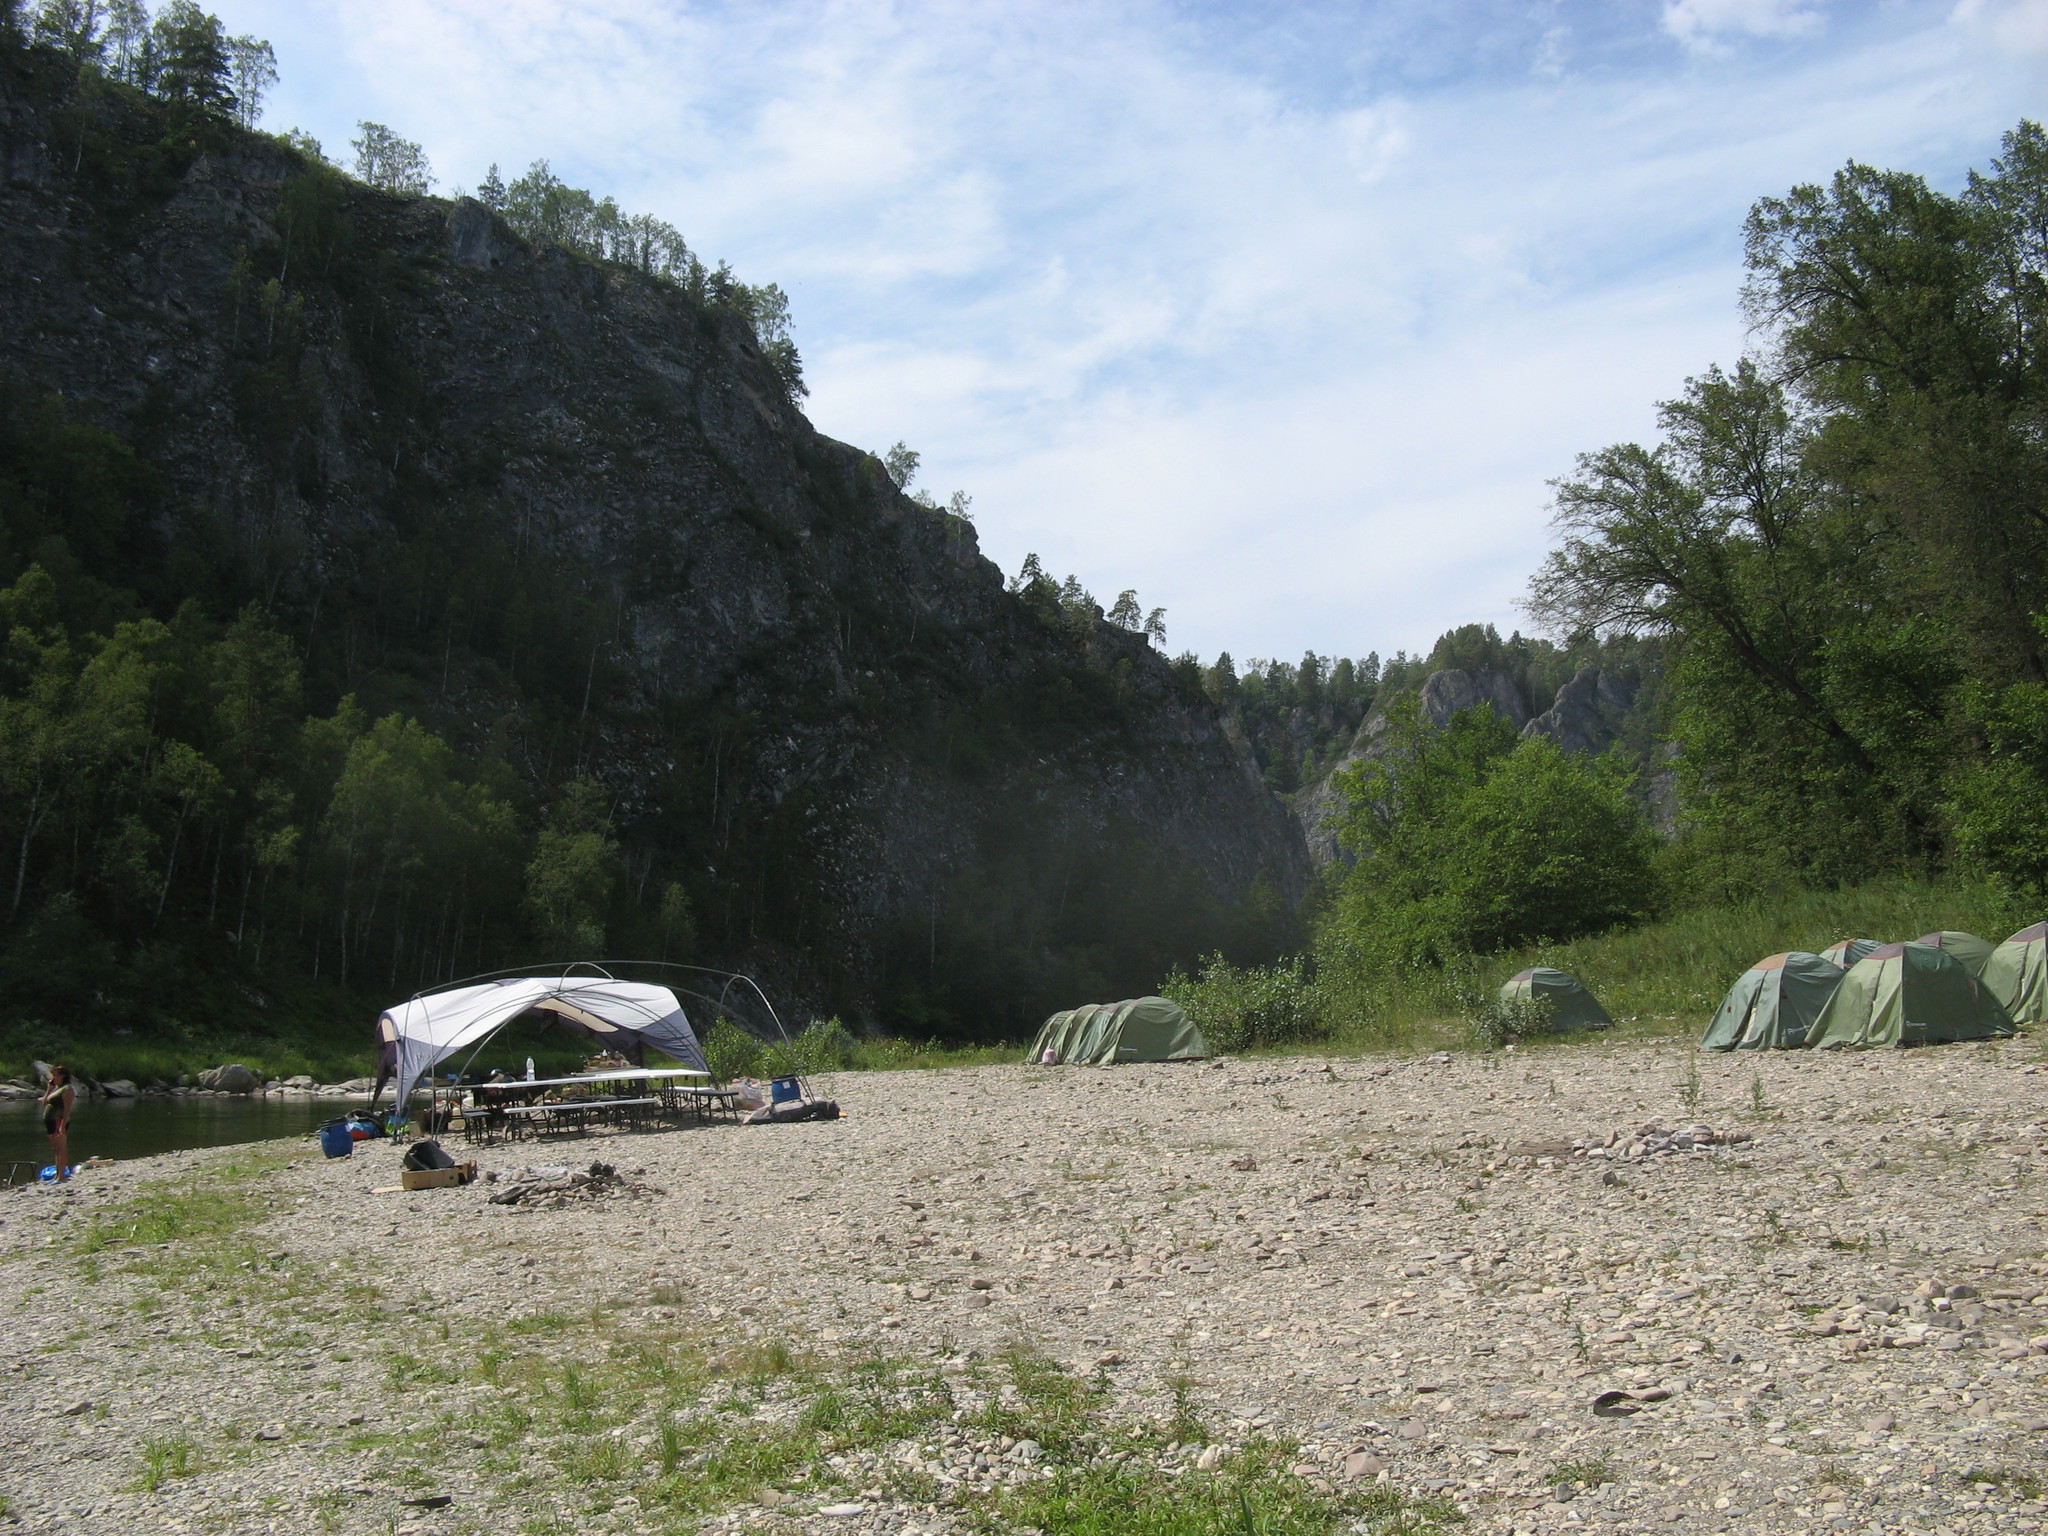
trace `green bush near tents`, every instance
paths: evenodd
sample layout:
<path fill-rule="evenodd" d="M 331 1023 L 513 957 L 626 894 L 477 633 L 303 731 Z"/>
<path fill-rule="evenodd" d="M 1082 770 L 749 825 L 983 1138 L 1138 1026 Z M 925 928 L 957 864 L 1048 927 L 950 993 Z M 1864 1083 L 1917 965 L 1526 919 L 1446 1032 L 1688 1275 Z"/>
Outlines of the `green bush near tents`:
<path fill-rule="evenodd" d="M 1527 1039 L 1556 1032 L 1556 1007 L 1545 998 L 1504 998 L 1496 995 L 1469 1016 L 1467 1021 L 1472 1035 L 1485 1047 L 1495 1049 Z"/>
<path fill-rule="evenodd" d="M 1181 1006 L 1214 1051 L 1228 1053 L 1301 1044 L 1321 1038 L 1326 1030 L 1318 987 L 1306 977 L 1304 964 L 1240 967 L 1229 964 L 1220 953 L 1204 958 L 1193 977 L 1175 970 L 1159 986 L 1160 995 Z"/>
<path fill-rule="evenodd" d="M 1550 1029 L 1559 1032 L 1590 1028 L 1601 1029 L 1611 1027 L 1614 1021 L 1592 992 L 1573 975 L 1553 967 L 1532 967 L 1520 971 L 1501 985 L 1496 998 L 1503 1004 L 1539 1004 L 1549 1009 Z"/>

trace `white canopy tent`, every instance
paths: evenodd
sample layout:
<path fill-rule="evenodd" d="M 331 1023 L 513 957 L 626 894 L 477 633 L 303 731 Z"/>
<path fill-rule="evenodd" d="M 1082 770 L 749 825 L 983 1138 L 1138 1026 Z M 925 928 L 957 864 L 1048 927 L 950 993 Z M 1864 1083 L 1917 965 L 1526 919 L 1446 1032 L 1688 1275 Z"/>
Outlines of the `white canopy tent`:
<path fill-rule="evenodd" d="M 377 1023 L 382 1052 L 376 1099 L 386 1079 L 397 1078 L 396 1104 L 404 1107 L 417 1085 L 441 1062 L 467 1046 L 481 1042 L 521 1015 L 533 1011 L 553 1014 L 603 1044 L 636 1059 L 647 1045 L 700 1070 L 708 1070 L 700 1044 L 674 991 L 665 986 L 600 977 L 508 977 L 416 997 L 382 1012 Z"/>

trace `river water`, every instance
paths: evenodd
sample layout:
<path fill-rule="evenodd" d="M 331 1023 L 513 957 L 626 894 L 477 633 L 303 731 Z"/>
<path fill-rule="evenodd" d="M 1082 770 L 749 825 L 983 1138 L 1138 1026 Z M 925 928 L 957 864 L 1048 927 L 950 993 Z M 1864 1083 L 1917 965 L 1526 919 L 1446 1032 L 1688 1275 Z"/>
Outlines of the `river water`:
<path fill-rule="evenodd" d="M 80 1098 L 71 1121 L 69 1148 L 74 1164 L 94 1155 L 125 1160 L 165 1152 L 301 1135 L 363 1103 L 364 1096 L 341 1098 L 232 1096 L 214 1097 L 110 1099 Z M 8 1182 L 10 1170 L 18 1182 L 22 1171 L 11 1164 L 32 1162 L 38 1169 L 51 1161 L 51 1147 L 41 1130 L 38 1106 L 35 1100 L 0 1100 L 0 1185 Z"/>

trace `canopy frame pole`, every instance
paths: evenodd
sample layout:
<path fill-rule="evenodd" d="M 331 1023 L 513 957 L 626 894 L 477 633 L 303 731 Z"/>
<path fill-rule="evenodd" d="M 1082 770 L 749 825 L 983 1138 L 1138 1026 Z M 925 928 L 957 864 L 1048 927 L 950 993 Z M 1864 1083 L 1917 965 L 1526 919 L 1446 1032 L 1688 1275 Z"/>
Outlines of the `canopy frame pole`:
<path fill-rule="evenodd" d="M 794 1074 L 801 1094 L 808 1099 L 811 1095 L 808 1074 L 795 1046 L 778 1014 L 753 979 L 740 973 L 732 973 L 721 993 L 719 1006 L 722 1010 L 733 985 L 744 980 L 754 991 L 776 1026 L 789 1060 L 796 1069 Z"/>

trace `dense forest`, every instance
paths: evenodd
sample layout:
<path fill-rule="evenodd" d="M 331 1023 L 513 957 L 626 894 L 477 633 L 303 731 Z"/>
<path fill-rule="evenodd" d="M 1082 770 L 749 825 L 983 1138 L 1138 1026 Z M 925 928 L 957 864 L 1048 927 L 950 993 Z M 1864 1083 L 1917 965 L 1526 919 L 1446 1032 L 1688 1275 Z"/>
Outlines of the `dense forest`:
<path fill-rule="evenodd" d="M 0 213 L 7 342 L 0 381 L 0 777 L 2 1025 L 15 1052 L 100 1032 L 175 1040 L 365 1027 L 369 1004 L 494 966 L 606 954 L 759 969 L 791 1004 L 917 1033 L 1011 1036 L 1060 999 L 1141 987 L 1205 947 L 1270 956 L 1306 877 L 1297 836 L 1255 784 L 1194 679 L 1155 651 L 1162 619 L 1033 577 L 1006 585 L 976 550 L 967 504 L 905 495 L 906 467 L 817 437 L 795 409 L 803 383 L 783 295 L 698 261 L 672 228 L 555 180 L 545 165 L 443 201 L 418 146 L 365 122 L 346 170 L 303 133 L 254 132 L 270 51 L 194 7 L 51 3 L 0 27 L 10 177 Z"/>

